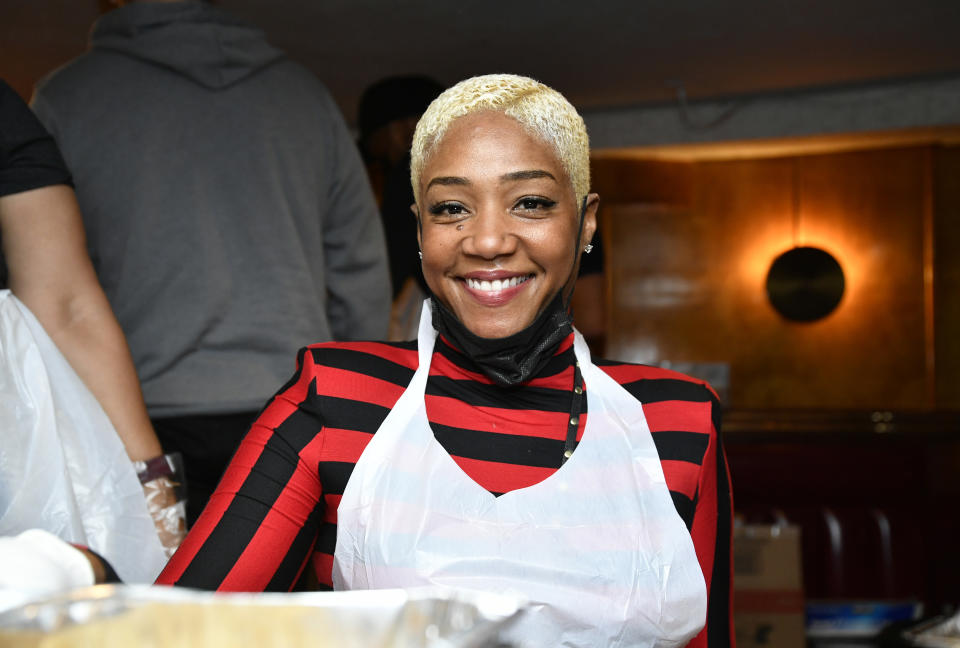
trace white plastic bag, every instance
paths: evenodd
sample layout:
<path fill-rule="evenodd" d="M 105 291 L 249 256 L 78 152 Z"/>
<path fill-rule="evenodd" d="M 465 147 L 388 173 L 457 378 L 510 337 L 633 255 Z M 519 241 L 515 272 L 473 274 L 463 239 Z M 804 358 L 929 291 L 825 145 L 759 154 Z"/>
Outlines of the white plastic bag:
<path fill-rule="evenodd" d="M 63 357 L 30 311 L 6 289 L 0 292 L 0 535 L 15 535 L 29 528 L 42 528 L 67 541 L 85 545 L 106 558 L 126 583 L 152 583 L 167 562 L 138 479 L 120 440 L 102 408 Z"/>

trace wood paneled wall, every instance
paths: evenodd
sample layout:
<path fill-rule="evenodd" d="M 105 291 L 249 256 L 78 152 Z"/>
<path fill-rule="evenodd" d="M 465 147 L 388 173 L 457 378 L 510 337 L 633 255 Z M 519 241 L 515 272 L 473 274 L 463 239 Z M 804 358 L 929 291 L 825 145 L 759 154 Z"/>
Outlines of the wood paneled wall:
<path fill-rule="evenodd" d="M 937 403 L 960 407 L 960 147 L 936 148 L 933 153 L 933 187 L 934 239 L 935 243 L 934 262 L 936 393 Z"/>
<path fill-rule="evenodd" d="M 596 160 L 593 182 L 602 199 L 601 227 L 607 258 L 608 356 L 645 362 L 718 362 L 730 365 L 729 402 L 724 418 L 724 442 L 731 474 L 735 511 L 749 519 L 765 519 L 775 512 L 802 526 L 804 579 L 808 597 L 917 598 L 934 610 L 957 599 L 957 516 L 948 513 L 960 493 L 960 260 L 960 147 L 914 146 L 797 156 L 711 161 Z M 784 320 L 769 306 L 764 287 L 767 269 L 777 255 L 796 244 L 820 246 L 834 254 L 844 269 L 848 288 L 837 310 L 821 321 L 801 325 Z M 825 543 L 824 519 L 834 517 L 843 531 L 844 551 Z M 876 531 L 884 520 L 891 532 L 883 545 Z"/>
<path fill-rule="evenodd" d="M 960 406 L 960 343 L 950 333 L 960 325 L 960 267 L 956 258 L 960 241 L 960 154 L 958 150 L 919 146 L 776 158 L 679 163 L 644 160 L 596 160 L 593 182 L 603 201 L 602 226 L 608 267 L 608 356 L 645 362 L 717 362 L 730 366 L 730 406 L 736 408 L 864 408 L 907 409 Z M 770 307 L 765 291 L 766 272 L 775 257 L 796 244 L 822 247 L 838 258 L 846 277 L 846 292 L 837 310 L 818 322 L 787 322 Z"/>

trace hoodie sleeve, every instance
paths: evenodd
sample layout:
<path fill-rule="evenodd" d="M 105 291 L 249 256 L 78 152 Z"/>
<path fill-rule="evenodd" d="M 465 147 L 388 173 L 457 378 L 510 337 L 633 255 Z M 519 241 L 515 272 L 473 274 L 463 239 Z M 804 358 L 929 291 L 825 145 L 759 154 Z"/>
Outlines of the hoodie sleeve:
<path fill-rule="evenodd" d="M 389 321 L 391 291 L 384 234 L 376 204 L 359 152 L 338 109 L 328 97 L 330 106 L 331 178 L 329 184 L 328 202 L 323 228 L 323 244 L 326 263 L 327 314 L 334 338 L 338 340 L 386 339 Z"/>

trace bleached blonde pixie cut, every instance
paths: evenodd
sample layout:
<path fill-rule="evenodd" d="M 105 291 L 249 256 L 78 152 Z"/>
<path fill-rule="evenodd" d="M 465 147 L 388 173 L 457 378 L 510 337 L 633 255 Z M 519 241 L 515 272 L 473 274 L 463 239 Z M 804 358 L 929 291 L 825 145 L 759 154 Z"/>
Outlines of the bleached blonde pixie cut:
<path fill-rule="evenodd" d="M 428 160 L 453 122 L 461 117 L 485 111 L 492 111 L 504 114 L 516 120 L 528 133 L 553 147 L 559 161 L 570 179 L 577 201 L 581 201 L 589 190 L 589 142 L 584 122 L 573 106 L 557 91 L 531 78 L 507 74 L 493 74 L 473 77 L 460 82 L 443 92 L 431 103 L 418 122 L 411 147 L 411 181 L 416 203 L 420 202 L 420 176 Z"/>

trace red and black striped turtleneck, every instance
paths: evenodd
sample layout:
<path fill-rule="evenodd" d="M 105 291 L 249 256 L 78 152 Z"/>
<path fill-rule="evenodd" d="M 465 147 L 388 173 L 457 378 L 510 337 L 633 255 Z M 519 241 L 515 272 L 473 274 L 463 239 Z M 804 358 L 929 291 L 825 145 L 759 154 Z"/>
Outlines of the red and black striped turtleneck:
<path fill-rule="evenodd" d="M 410 381 L 418 363 L 416 341 L 403 343 L 341 342 L 319 344 L 300 350 L 296 374 L 269 402 L 242 443 L 205 510 L 156 582 L 208 589 L 243 591 L 288 590 L 307 579 L 325 589 L 330 589 L 339 499 L 360 455 Z M 495 495 L 535 484 L 552 475 L 562 464 L 574 382 L 574 355 L 571 334 L 537 377 L 518 387 L 506 388 L 493 384 L 471 360 L 438 338 L 425 391 L 426 412 L 436 438 L 468 476 Z M 715 395 L 705 383 L 665 369 L 599 360 L 593 362 L 642 402 L 675 507 L 690 531 L 706 582 L 709 599 L 707 626 L 689 646 L 731 646 L 730 573 L 731 500 L 728 474 L 719 436 L 720 409 Z M 578 440 L 585 427 L 587 400 L 580 398 Z"/>

